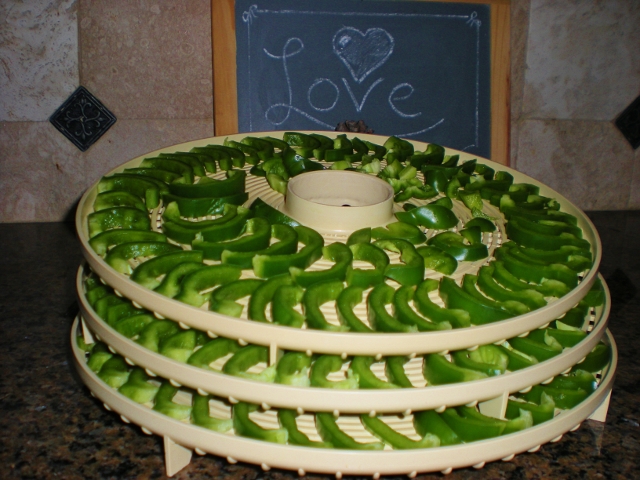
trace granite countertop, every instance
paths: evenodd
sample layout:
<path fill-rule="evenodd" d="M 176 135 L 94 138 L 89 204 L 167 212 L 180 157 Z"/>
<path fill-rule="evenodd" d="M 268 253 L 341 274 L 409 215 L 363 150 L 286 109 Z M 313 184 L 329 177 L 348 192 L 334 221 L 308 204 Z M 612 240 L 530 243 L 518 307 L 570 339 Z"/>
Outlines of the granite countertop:
<path fill-rule="evenodd" d="M 57 478 L 73 479 L 102 478 L 165 478 L 162 438 L 144 435 L 138 427 L 123 423 L 117 414 L 105 410 L 100 402 L 92 397 L 75 372 L 70 353 L 70 328 L 78 309 L 75 297 L 75 275 L 82 256 L 72 225 L 61 223 L 38 224 L 0 224 L 0 319 L 0 361 L 3 369 L 0 379 L 0 478 Z M 640 284 L 640 212 L 590 212 L 601 236 L 604 252 L 601 270 L 612 292 L 612 308 L 609 325 L 619 348 L 619 363 L 607 421 L 603 424 L 588 419 L 578 431 L 566 434 L 558 443 L 543 445 L 538 452 L 518 455 L 510 462 L 492 462 L 480 470 L 466 469 L 456 470 L 445 478 L 453 479 L 506 478 L 513 479 L 636 478 L 640 476 L 640 365 L 638 350 L 640 343 L 640 302 L 637 289 Z M 181 479 L 210 478 L 248 479 L 265 478 L 298 478 L 298 473 L 278 470 L 263 472 L 260 467 L 238 463 L 234 465 L 219 457 L 194 455 L 190 464 L 172 478 Z M 441 473 L 417 478 L 442 478 Z"/>

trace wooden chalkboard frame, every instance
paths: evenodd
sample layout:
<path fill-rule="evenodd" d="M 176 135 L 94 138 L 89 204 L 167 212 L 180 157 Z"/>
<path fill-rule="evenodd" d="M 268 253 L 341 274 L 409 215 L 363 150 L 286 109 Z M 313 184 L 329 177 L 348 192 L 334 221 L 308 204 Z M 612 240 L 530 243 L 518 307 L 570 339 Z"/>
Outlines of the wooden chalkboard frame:
<path fill-rule="evenodd" d="M 509 165 L 510 97 L 510 0 L 437 0 L 441 2 L 458 3 L 481 3 L 490 5 L 491 25 L 491 160 L 504 165 Z M 236 49 L 235 0 L 211 0 L 213 71 L 214 128 L 216 136 L 238 133 L 237 83 L 236 72 Z M 432 0 L 416 0 L 420 1 L 434 1 Z"/>

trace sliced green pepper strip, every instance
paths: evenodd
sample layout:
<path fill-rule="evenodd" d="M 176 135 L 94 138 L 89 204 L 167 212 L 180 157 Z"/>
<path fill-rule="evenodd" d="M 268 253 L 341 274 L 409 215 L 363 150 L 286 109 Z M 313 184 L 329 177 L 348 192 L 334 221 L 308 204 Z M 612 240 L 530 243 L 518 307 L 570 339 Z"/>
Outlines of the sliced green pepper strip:
<path fill-rule="evenodd" d="M 433 410 L 414 412 L 414 418 L 413 422 L 417 433 L 425 438 L 429 434 L 434 435 L 440 439 L 440 446 L 454 445 L 462 443 L 462 440 L 450 426 L 443 420 L 441 416 Z"/>
<path fill-rule="evenodd" d="M 384 444 L 380 442 L 361 443 L 357 441 L 340 429 L 331 413 L 319 412 L 316 415 L 316 427 L 323 441 L 332 444 L 336 448 L 348 449 L 367 450 L 380 450 L 384 449 Z"/>
<path fill-rule="evenodd" d="M 265 312 L 267 307 L 272 300 L 276 290 L 283 285 L 291 285 L 293 281 L 290 275 L 286 273 L 269 278 L 255 290 L 249 301 L 248 308 L 248 318 L 257 321 L 267 322 L 268 320 Z"/>
<path fill-rule="evenodd" d="M 173 183 L 169 185 L 169 192 L 175 195 L 188 198 L 196 198 L 225 197 L 245 192 L 246 171 L 242 170 L 232 170 L 227 172 L 227 178 L 224 180 L 214 180 L 210 182 L 203 182 L 196 184 L 187 184 Z"/>
<path fill-rule="evenodd" d="M 162 340 L 178 333 L 180 329 L 176 323 L 169 320 L 157 320 L 148 324 L 140 333 L 136 342 L 146 348 L 154 352 L 159 352 L 159 346 Z"/>
<path fill-rule="evenodd" d="M 488 296 L 498 301 L 506 301 L 513 300 L 518 301 L 526 305 L 533 310 L 545 306 L 547 303 L 542 293 L 533 289 L 519 290 L 514 291 L 506 289 L 496 282 L 493 276 L 495 268 L 493 264 L 482 266 L 479 270 L 477 284 L 482 291 Z"/>
<path fill-rule="evenodd" d="M 288 255 L 255 255 L 252 261 L 254 272 L 258 278 L 267 278 L 284 273 L 289 272 L 289 267 L 307 268 L 321 256 L 324 243 L 323 237 L 314 230 L 303 226 L 295 227 L 299 242 L 303 243 L 305 246 L 296 253 Z"/>
<path fill-rule="evenodd" d="M 249 218 L 246 222 L 238 238 L 226 241 L 205 241 L 197 238 L 192 241 L 192 249 L 202 251 L 205 259 L 216 260 L 220 260 L 223 251 L 254 252 L 259 250 L 266 249 L 269 245 L 271 237 L 271 227 L 268 221 L 262 218 Z"/>
<path fill-rule="evenodd" d="M 281 224 L 293 227 L 301 225 L 300 224 L 287 215 L 268 204 L 258 197 L 253 202 L 250 207 L 250 209 L 253 213 L 255 217 L 259 217 L 268 220 L 270 224 Z"/>
<path fill-rule="evenodd" d="M 373 245 L 383 249 L 395 252 L 400 254 L 400 259 L 403 264 L 397 264 L 391 263 L 386 266 L 384 273 L 386 277 L 396 281 L 402 285 L 416 285 L 423 281 L 425 272 L 424 265 L 424 259 L 416 250 L 414 246 L 408 241 L 399 239 L 376 240 Z"/>
<path fill-rule="evenodd" d="M 583 303 L 579 303 L 577 306 L 569 310 L 559 319 L 556 321 L 575 328 L 582 329 L 584 325 L 586 317 L 589 313 L 589 307 Z"/>
<path fill-rule="evenodd" d="M 200 262 L 183 262 L 170 269 L 165 276 L 160 284 L 154 288 L 156 292 L 168 297 L 173 298 L 180 292 L 182 281 L 187 274 L 204 267 L 204 265 Z"/>
<path fill-rule="evenodd" d="M 474 407 L 461 406 L 456 409 L 462 417 L 468 419 L 476 420 L 484 423 L 492 428 L 499 428 L 498 425 L 504 425 L 504 429 L 502 431 L 502 435 L 522 430 L 533 426 L 533 419 L 531 413 L 527 411 L 520 412 L 520 415 L 510 420 L 504 420 L 484 415 L 481 413 Z"/>
<path fill-rule="evenodd" d="M 125 302 L 123 299 L 114 294 L 111 293 L 103 296 L 94 303 L 93 307 L 97 315 L 102 319 L 106 319 L 107 315 L 108 308 Z"/>
<path fill-rule="evenodd" d="M 210 416 L 209 401 L 212 397 L 208 395 L 201 395 L 193 392 L 192 400 L 191 419 L 191 423 L 201 427 L 221 433 L 225 433 L 231 429 L 233 425 L 233 419 L 223 419 Z"/>
<path fill-rule="evenodd" d="M 303 269 L 293 266 L 289 269 L 292 277 L 297 284 L 306 288 L 316 283 L 335 280 L 344 281 L 353 259 L 353 255 L 351 249 L 341 242 L 336 242 L 322 248 L 324 260 L 335 262 L 333 266 L 326 270 L 306 271 Z"/>
<path fill-rule="evenodd" d="M 451 428 L 464 442 L 468 442 L 486 439 L 496 437 L 501 435 L 505 429 L 507 421 L 487 417 L 487 420 L 475 418 L 469 418 L 459 415 L 455 408 L 447 408 L 441 415 L 442 418 Z"/>
<path fill-rule="evenodd" d="M 415 245 L 422 243 L 426 240 L 426 236 L 417 226 L 406 223 L 400 221 L 389 224 L 385 227 L 376 227 L 371 230 L 371 237 L 376 240 L 385 239 L 403 239 Z"/>
<path fill-rule="evenodd" d="M 399 221 L 432 229 L 447 229 L 455 227 L 458 223 L 458 219 L 451 209 L 441 205 L 432 203 L 425 205 L 403 212 L 396 212 L 395 215 Z"/>
<path fill-rule="evenodd" d="M 274 153 L 264 149 L 260 150 L 254 145 L 247 144 L 234 141 L 225 138 L 224 145 L 231 148 L 235 148 L 239 150 L 246 155 L 245 160 L 247 164 L 254 165 L 258 164 L 260 160 L 264 160 L 272 156 Z"/>
<path fill-rule="evenodd" d="M 507 355 L 508 359 L 508 365 L 507 367 L 509 371 L 514 371 L 529 367 L 539 363 L 537 359 L 534 357 L 514 349 L 510 346 L 498 345 L 500 346 L 496 346 L 501 350 Z"/>
<path fill-rule="evenodd" d="M 611 347 L 608 345 L 600 342 L 586 357 L 582 362 L 573 367 L 574 369 L 578 369 L 593 373 L 599 372 L 601 370 L 609 363 L 611 356 Z"/>
<path fill-rule="evenodd" d="M 367 312 L 369 323 L 374 330 L 381 332 L 400 332 L 404 333 L 415 332 L 419 329 L 415 324 L 411 325 L 407 325 L 388 313 L 386 309 L 386 305 L 392 304 L 395 294 L 394 288 L 384 283 L 378 285 L 372 289 L 367 298 Z"/>
<path fill-rule="evenodd" d="M 351 247 L 353 245 L 362 243 L 367 244 L 371 242 L 372 235 L 371 234 L 371 227 L 368 227 L 355 231 L 349 235 L 346 245 Z"/>
<path fill-rule="evenodd" d="M 546 296 L 551 296 L 559 298 L 570 291 L 569 287 L 560 281 L 551 279 L 543 279 L 541 284 L 532 284 L 524 282 L 514 275 L 505 267 L 504 262 L 498 260 L 491 263 L 495 269 L 493 273 L 494 278 L 501 284 L 509 289 L 517 291 L 520 290 L 533 289 L 541 293 Z"/>
<path fill-rule="evenodd" d="M 405 371 L 404 366 L 409 360 L 409 357 L 397 356 L 386 357 L 385 364 L 385 373 L 390 382 L 404 388 L 412 388 L 413 386 Z"/>
<path fill-rule="evenodd" d="M 494 376 L 502 374 L 506 371 L 509 361 L 508 355 L 501 350 L 498 346 L 492 345 L 483 345 L 472 351 L 465 350 L 453 352 L 452 357 L 454 363 L 461 367 L 479 371 L 484 373 L 489 376 Z"/>
<path fill-rule="evenodd" d="M 117 271 L 124 274 L 131 274 L 133 270 L 129 264 L 129 260 L 141 257 L 147 257 L 154 256 L 181 250 L 178 246 L 164 242 L 152 242 L 133 242 L 120 244 L 112 248 L 105 257 L 105 262 Z"/>
<path fill-rule="evenodd" d="M 206 240 L 210 239 L 218 241 L 233 239 L 240 234 L 244 226 L 245 222 L 250 215 L 250 211 L 244 207 L 232 205 L 227 205 L 224 215 L 214 220 L 207 221 L 207 225 L 203 227 L 198 226 L 199 222 L 186 222 L 193 223 L 193 226 L 184 226 L 170 220 L 165 220 L 162 227 L 165 234 L 172 240 L 185 244 L 191 244 L 195 239 L 200 237 Z"/>
<path fill-rule="evenodd" d="M 165 170 L 154 168 L 127 168 L 122 172 L 129 175 L 139 175 L 145 177 L 149 177 L 154 178 L 161 181 L 165 183 L 170 183 L 173 181 L 183 177 L 178 173 L 172 172 Z"/>
<path fill-rule="evenodd" d="M 541 362 L 549 359 L 561 353 L 562 353 L 562 346 L 555 341 L 555 342 L 538 341 L 527 337 L 522 338 L 516 337 L 508 340 L 512 348 L 535 358 Z"/>
<path fill-rule="evenodd" d="M 581 239 L 583 233 L 581 228 L 571 223 L 568 223 L 558 220 L 542 218 L 535 221 L 523 216 L 518 216 L 517 214 L 511 216 L 509 221 L 516 221 L 522 228 L 536 232 L 540 234 L 554 236 L 564 233 L 569 233 L 573 235 L 577 238 Z"/>
<path fill-rule="evenodd" d="M 589 396 L 595 388 L 595 379 L 590 373 L 578 370 L 572 372 L 567 376 L 557 376 L 550 384 L 544 385 L 536 385 L 527 393 L 523 395 L 526 400 L 535 403 L 540 403 L 542 394 L 545 393 L 552 397 L 557 408 L 564 409 L 570 409 L 575 407 Z M 580 378 L 586 373 L 587 378 Z"/>
<path fill-rule="evenodd" d="M 162 182 L 154 182 L 149 178 L 144 178 L 134 175 L 127 176 L 123 174 L 107 177 L 103 177 L 98 184 L 98 193 L 109 191 L 125 191 L 145 200 L 146 208 L 153 209 L 158 206 L 161 194 L 167 191 L 166 185 Z M 164 188 L 158 187 L 160 183 Z"/>
<path fill-rule="evenodd" d="M 327 379 L 327 376 L 331 373 L 337 372 L 341 370 L 343 362 L 340 356 L 336 355 L 321 355 L 312 364 L 310 372 L 310 386 L 315 387 L 341 389 L 357 389 L 359 384 L 358 378 L 351 369 L 347 370 L 346 378 L 336 381 Z"/>
<path fill-rule="evenodd" d="M 576 345 L 586 338 L 587 333 L 579 329 L 574 329 L 570 327 L 563 328 L 547 328 L 546 330 L 547 334 L 553 337 L 562 347 L 566 348 L 570 348 Z"/>
<path fill-rule="evenodd" d="M 189 184 L 193 183 L 194 177 L 194 172 L 192 167 L 188 164 L 179 159 L 170 157 L 152 157 L 152 158 L 144 158 L 140 165 L 141 168 L 154 168 L 168 171 L 179 174 Z"/>
<path fill-rule="evenodd" d="M 542 265 L 531 263 L 527 263 L 521 260 L 512 254 L 511 251 L 518 248 L 514 247 L 505 248 L 504 246 L 494 250 L 494 256 L 499 260 L 503 262 L 505 268 L 511 273 L 519 279 L 540 284 L 547 279 L 556 280 L 564 283 L 567 287 L 574 288 L 578 282 L 578 274 L 565 265 L 561 264 Z"/>
<path fill-rule="evenodd" d="M 341 292 L 336 300 L 336 309 L 340 323 L 348 327 L 351 331 L 372 333 L 374 331 L 363 323 L 353 311 L 353 308 L 357 305 L 362 302 L 363 294 L 363 289 L 356 286 L 349 286 Z"/>
<path fill-rule="evenodd" d="M 275 379 L 276 371 L 275 365 L 268 366 L 259 373 L 250 373 L 246 371 L 252 367 L 260 363 L 268 363 L 269 355 L 269 348 L 256 345 L 247 345 L 236 352 L 224 365 L 222 369 L 223 373 L 243 378 L 252 380 L 272 383 Z"/>
<path fill-rule="evenodd" d="M 447 360 L 444 356 L 437 354 L 429 354 L 424 357 L 423 372 L 425 378 L 430 385 L 439 385 L 478 380 L 489 377 L 486 373 L 476 370 L 459 366 Z"/>
<path fill-rule="evenodd" d="M 465 328 L 471 326 L 471 321 L 469 312 L 459 309 L 453 309 L 443 308 L 433 302 L 429 297 L 429 293 L 438 289 L 439 283 L 433 279 L 425 279 L 417 288 L 414 294 L 414 304 L 419 312 L 427 318 L 437 323 L 442 322 L 448 322 L 454 328 Z"/>
<path fill-rule="evenodd" d="M 596 307 L 600 306 L 604 304 L 605 297 L 603 284 L 598 277 L 581 302 L 585 305 L 592 307 Z"/>
<path fill-rule="evenodd" d="M 273 173 L 268 173 L 266 176 L 269 186 L 275 191 L 283 195 L 287 193 L 288 180 L 284 178 L 280 175 Z"/>
<path fill-rule="evenodd" d="M 445 275 L 452 275 L 457 268 L 458 262 L 452 255 L 434 246 L 421 246 L 417 248 L 417 252 L 424 258 L 425 269 L 429 269 L 434 270 Z"/>
<path fill-rule="evenodd" d="M 509 399 L 507 405 L 505 416 L 508 419 L 517 419 L 523 410 L 531 413 L 533 425 L 537 425 L 552 419 L 554 417 L 555 405 L 553 398 L 546 393 L 541 393 L 541 400 L 539 404 L 518 400 Z"/>
<path fill-rule="evenodd" d="M 106 362 L 114 355 L 108 348 L 105 344 L 101 343 L 97 343 L 92 349 L 88 360 L 87 361 L 87 365 L 93 372 L 98 373 Z"/>
<path fill-rule="evenodd" d="M 371 371 L 371 367 L 375 361 L 373 356 L 354 356 L 351 362 L 350 368 L 358 379 L 360 389 L 394 389 L 401 387 L 389 381 L 384 381 L 380 379 Z"/>
<path fill-rule="evenodd" d="M 459 309 L 467 311 L 470 316 L 471 323 L 478 325 L 489 323 L 506 319 L 512 317 L 511 313 L 501 308 L 490 305 L 480 301 L 457 285 L 455 281 L 448 277 L 443 277 L 440 284 L 440 295 L 449 309 Z"/>
<path fill-rule="evenodd" d="M 229 250 L 223 250 L 221 257 L 222 263 L 235 265 L 245 269 L 253 269 L 252 259 L 255 255 L 288 255 L 296 252 L 298 243 L 298 236 L 295 230 L 287 225 L 275 224 L 271 226 L 271 237 L 279 240 L 266 248 L 258 251 L 241 252 Z"/>
<path fill-rule="evenodd" d="M 92 213 L 87 216 L 88 228 L 90 238 L 94 237 L 102 232 L 113 229 L 121 229 L 150 230 L 150 221 L 147 213 L 132 207 L 115 207 L 111 208 Z"/>
<path fill-rule="evenodd" d="M 588 241 L 577 237 L 573 234 L 564 232 L 556 235 L 545 234 L 531 229 L 524 225 L 519 217 L 512 217 L 506 225 L 506 232 L 509 238 L 520 245 L 545 250 L 555 250 L 560 248 L 565 245 L 572 245 L 586 250 L 590 250 L 590 245 Z"/>
<path fill-rule="evenodd" d="M 235 433 L 241 436 L 253 438 L 274 443 L 286 444 L 288 439 L 288 434 L 287 430 L 283 428 L 273 429 L 266 429 L 257 424 L 251 419 L 249 414 L 253 411 L 257 410 L 257 405 L 247 403 L 243 402 L 239 402 L 233 406 L 233 425 Z"/>
<path fill-rule="evenodd" d="M 98 255 L 102 255 L 106 254 L 109 247 L 115 246 L 123 243 L 138 242 L 147 242 L 151 241 L 160 242 L 166 242 L 166 236 L 158 232 L 147 230 L 123 229 L 113 229 L 104 231 L 97 235 L 91 238 L 89 242 L 91 246 Z"/>
<path fill-rule="evenodd" d="M 282 156 L 283 165 L 289 175 L 292 177 L 306 172 L 322 170 L 325 168 L 321 163 L 313 161 L 297 152 L 293 149 L 288 149 L 283 151 Z"/>
<path fill-rule="evenodd" d="M 411 308 L 410 303 L 413 299 L 416 288 L 415 286 L 401 286 L 395 293 L 393 299 L 393 309 L 394 315 L 401 323 L 408 325 L 413 325 L 420 331 L 433 331 L 451 329 L 452 327 L 450 323 L 446 321 L 435 323 L 428 320 L 418 314 Z"/>
<path fill-rule="evenodd" d="M 165 223 L 170 222 L 181 227 L 191 230 L 195 232 L 200 231 L 206 228 L 224 223 L 235 217 L 237 215 L 238 207 L 230 204 L 223 209 L 223 216 L 215 219 L 209 220 L 195 221 L 185 220 L 181 217 L 181 213 L 176 202 L 170 202 L 166 206 L 162 216 Z"/>
<path fill-rule="evenodd" d="M 271 304 L 271 314 L 273 323 L 297 328 L 301 328 L 304 324 L 305 320 L 305 316 L 296 310 L 294 307 L 301 303 L 304 293 L 304 289 L 296 285 L 283 285 L 275 290 Z"/>
<path fill-rule="evenodd" d="M 191 166 L 195 175 L 203 178 L 206 174 L 205 170 L 204 165 L 196 155 L 195 153 L 185 152 L 173 152 L 171 153 L 160 153 L 159 156 L 178 160 L 187 164 Z"/>
<path fill-rule="evenodd" d="M 165 380 L 162 383 L 155 397 L 153 410 L 157 411 L 172 418 L 179 420 L 183 420 L 187 418 L 191 415 L 191 405 L 185 405 L 174 402 L 173 399 L 180 389 L 170 384 L 170 382 Z"/>
<path fill-rule="evenodd" d="M 237 342 L 227 338 L 219 337 L 206 343 L 188 358 L 187 363 L 194 366 L 208 370 L 213 370 L 210 365 L 218 359 L 237 352 L 240 348 Z"/>
<path fill-rule="evenodd" d="M 242 272 L 240 268 L 229 265 L 211 265 L 199 269 L 189 273 L 183 278 L 180 291 L 174 298 L 190 305 L 198 307 L 202 306 L 208 299 L 208 295 L 203 295 L 199 292 L 218 285 L 223 285 L 238 280 Z"/>
<path fill-rule="evenodd" d="M 463 290 L 477 301 L 486 306 L 496 309 L 501 309 L 505 310 L 513 315 L 520 315 L 528 312 L 531 310 L 524 304 L 515 300 L 509 300 L 501 302 L 497 302 L 482 294 L 477 288 L 477 275 L 466 274 L 463 278 L 462 289 Z"/>
<path fill-rule="evenodd" d="M 119 333 L 127 338 L 133 338 L 141 333 L 144 328 L 155 320 L 154 315 L 143 313 L 124 317 L 113 323 L 113 328 Z"/>
<path fill-rule="evenodd" d="M 290 444 L 318 448 L 331 448 L 334 446 L 327 442 L 312 441 L 303 433 L 298 429 L 296 421 L 297 413 L 295 410 L 283 409 L 279 409 L 277 414 L 279 422 L 282 428 L 286 429 L 288 433 L 288 443 Z"/>
<path fill-rule="evenodd" d="M 194 251 L 176 251 L 159 255 L 137 266 L 131 275 L 130 279 L 146 288 L 153 289 L 159 286 L 161 282 L 158 278 L 172 270 L 178 265 L 182 263 L 189 262 L 201 263 L 203 259 L 202 252 Z"/>
<path fill-rule="evenodd" d="M 192 329 L 187 330 L 183 330 L 173 335 L 164 338 L 160 341 L 158 351 L 161 354 L 179 362 L 186 363 L 188 359 L 193 353 L 196 346 L 196 331 Z"/>
<path fill-rule="evenodd" d="M 383 442 L 393 447 L 393 449 L 404 449 L 431 448 L 439 446 L 440 442 L 439 438 L 433 434 L 425 434 L 422 439 L 417 441 L 409 438 L 393 429 L 377 417 L 371 417 L 367 414 L 361 414 L 360 419 L 367 430 Z"/>
<path fill-rule="evenodd" d="M 209 310 L 226 315 L 238 318 L 240 317 L 244 308 L 241 304 L 237 303 L 237 300 L 250 295 L 254 293 L 257 288 L 263 283 L 263 280 L 257 279 L 241 279 L 226 284 L 219 287 L 212 291 L 209 304 Z"/>
<path fill-rule="evenodd" d="M 328 323 L 320 307 L 325 303 L 336 300 L 344 288 L 342 281 L 328 281 L 314 284 L 307 288 L 302 299 L 303 310 L 305 314 L 307 326 L 311 328 L 332 331 L 346 331 L 349 327 L 342 325 L 338 326 Z"/>
<path fill-rule="evenodd" d="M 244 153 L 238 149 L 229 146 L 214 144 L 203 147 L 196 147 L 191 150 L 192 152 L 201 153 L 205 153 L 213 155 L 218 152 L 219 157 L 218 159 L 221 170 L 229 170 L 234 167 L 241 168 L 245 165 L 246 158 Z"/>
<path fill-rule="evenodd" d="M 97 374 L 100 379 L 110 386 L 117 389 L 126 383 L 129 375 L 128 367 L 122 356 L 114 355 L 104 362 L 104 363 Z"/>
<path fill-rule="evenodd" d="M 311 364 L 311 357 L 301 352 L 286 352 L 278 362 L 276 368 L 276 378 L 274 382 L 287 385 L 307 387 L 310 385 L 309 375 L 309 371 Z"/>
<path fill-rule="evenodd" d="M 218 215 L 223 214 L 227 205 L 234 205 L 238 206 L 247 201 L 249 195 L 245 192 L 241 192 L 233 195 L 217 197 L 189 198 L 171 194 L 163 194 L 162 198 L 165 204 L 169 204 L 175 201 L 181 216 L 188 218 L 193 218 L 204 217 L 210 215 Z"/>
<path fill-rule="evenodd" d="M 130 207 L 135 208 L 144 212 L 147 213 L 147 208 L 142 200 L 137 196 L 125 191 L 106 191 L 97 194 L 93 205 L 94 211 L 107 210 L 116 207 Z"/>
<path fill-rule="evenodd" d="M 458 261 L 476 261 L 488 257 L 488 251 L 487 246 L 481 243 L 477 244 L 471 244 L 465 243 L 465 239 L 462 235 L 450 231 L 446 231 L 429 238 L 428 245 L 434 246 L 451 255 Z"/>
<path fill-rule="evenodd" d="M 142 368 L 136 367 L 130 371 L 127 381 L 117 390 L 123 395 L 137 403 L 143 404 L 152 401 L 156 395 L 160 387 L 148 382 L 150 378 Z"/>
<path fill-rule="evenodd" d="M 385 278 L 384 272 L 389 263 L 389 258 L 384 250 L 370 243 L 356 243 L 349 246 L 353 256 L 353 260 L 360 261 L 364 261 L 369 263 L 375 268 L 371 269 L 352 268 L 347 271 L 346 280 L 348 285 L 365 289 L 383 283 Z"/>

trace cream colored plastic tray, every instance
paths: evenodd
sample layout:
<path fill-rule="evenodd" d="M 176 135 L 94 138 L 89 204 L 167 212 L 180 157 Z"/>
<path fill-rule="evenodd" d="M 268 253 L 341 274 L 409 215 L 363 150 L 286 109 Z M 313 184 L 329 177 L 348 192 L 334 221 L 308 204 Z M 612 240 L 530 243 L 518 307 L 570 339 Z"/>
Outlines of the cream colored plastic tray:
<path fill-rule="evenodd" d="M 543 444 L 560 440 L 563 434 L 578 427 L 587 417 L 604 422 L 617 362 L 617 350 L 612 336 L 607 332 L 605 341 L 612 347 L 610 364 L 602 371 L 598 387 L 587 399 L 572 409 L 563 411 L 551 420 L 519 432 L 492 439 L 452 446 L 413 450 L 360 451 L 352 450 L 322 449 L 275 444 L 216 432 L 173 419 L 132 401 L 104 383 L 86 365 L 85 353 L 77 345 L 76 337 L 81 330 L 77 319 L 71 330 L 71 341 L 76 367 L 83 381 L 106 408 L 120 414 L 123 421 L 141 426 L 144 433 L 162 436 L 164 440 L 166 469 L 169 476 L 176 473 L 190 462 L 193 450 L 199 454 L 209 453 L 224 457 L 231 463 L 242 461 L 261 465 L 263 469 L 280 468 L 297 471 L 301 475 L 312 473 L 334 474 L 339 479 L 344 474 L 370 475 L 375 479 L 384 474 L 405 474 L 412 478 L 422 472 L 441 471 L 448 474 L 452 469 L 473 466 L 480 469 L 488 462 L 499 460 L 509 461 L 517 454 L 537 451 Z M 270 411 L 263 413 L 260 423 L 276 426 L 275 413 Z M 404 419 L 404 423 L 410 424 L 411 418 L 408 414 Z M 398 430 L 404 427 L 399 423 Z"/>

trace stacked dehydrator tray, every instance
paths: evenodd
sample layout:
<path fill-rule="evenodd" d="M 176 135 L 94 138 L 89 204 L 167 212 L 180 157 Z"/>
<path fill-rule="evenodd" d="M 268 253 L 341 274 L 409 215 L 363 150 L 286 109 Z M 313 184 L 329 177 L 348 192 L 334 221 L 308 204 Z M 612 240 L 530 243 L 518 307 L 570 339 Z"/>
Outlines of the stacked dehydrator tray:
<path fill-rule="evenodd" d="M 557 440 L 587 419 L 605 420 L 617 359 L 615 342 L 606 328 L 610 305 L 609 291 L 597 272 L 602 250 L 597 232 L 585 214 L 557 192 L 516 171 L 466 153 L 424 144 L 361 134 L 263 132 L 210 138 L 165 148 L 131 160 L 106 175 L 85 193 L 77 209 L 76 224 L 86 262 L 78 270 L 77 287 L 81 310 L 71 332 L 75 364 L 89 391 L 124 420 L 164 439 L 166 474 L 173 475 L 189 463 L 193 451 L 272 468 L 336 475 L 409 475 L 467 467 L 510 458 Z M 487 249 L 484 256 L 463 255 L 472 245 Z M 457 266 L 447 254 L 458 255 Z"/>

